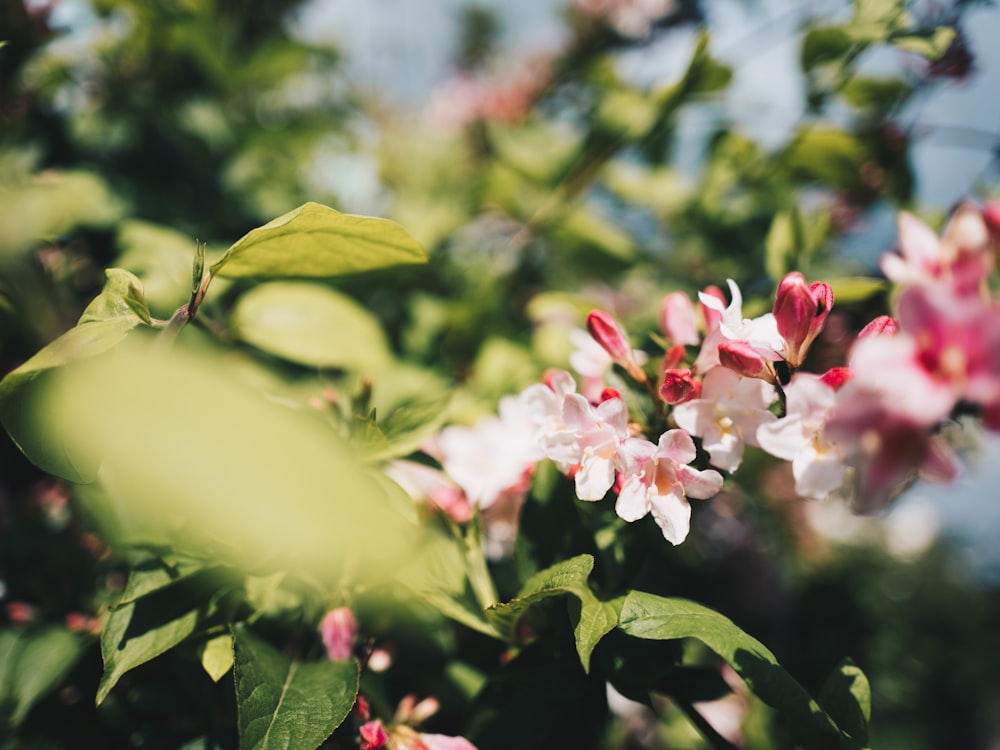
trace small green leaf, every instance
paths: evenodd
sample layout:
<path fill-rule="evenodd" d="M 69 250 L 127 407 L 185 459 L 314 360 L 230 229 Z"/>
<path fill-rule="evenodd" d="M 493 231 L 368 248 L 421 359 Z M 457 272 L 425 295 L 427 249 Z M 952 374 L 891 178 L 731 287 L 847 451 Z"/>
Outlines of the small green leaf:
<path fill-rule="evenodd" d="M 221 615 L 205 587 L 216 581 L 215 576 L 203 575 L 186 579 L 182 582 L 153 592 L 111 611 L 101 634 L 101 648 L 104 661 L 104 672 L 96 696 L 96 703 L 100 704 L 123 675 L 130 670 L 145 663 L 166 652 L 190 637 L 222 622 Z"/>
<path fill-rule="evenodd" d="M 326 660 L 311 662 L 292 660 L 258 637 L 245 624 L 235 624 L 233 628 L 235 647 L 235 677 L 240 747 L 244 750 L 313 750 L 326 740 L 348 715 L 355 702 L 359 686 L 359 666 L 356 660 L 337 662 Z"/>
<path fill-rule="evenodd" d="M 445 393 L 427 401 L 407 403 L 396 408 L 378 425 L 386 442 L 384 446 L 366 451 L 366 456 L 371 460 L 385 460 L 405 456 L 415 451 L 440 429 L 446 415 L 446 408 L 451 399 L 451 393 Z"/>
<path fill-rule="evenodd" d="M 818 697 L 818 702 L 828 713 L 845 733 L 854 740 L 854 747 L 858 750 L 868 747 L 868 728 L 871 710 L 871 692 L 869 683 L 862 670 L 848 659 L 843 662 L 829 675 Z"/>
<path fill-rule="evenodd" d="M 781 712 L 790 723 L 809 735 L 812 747 L 840 747 L 842 737 L 833 721 L 796 681 L 782 668 L 769 650 L 721 614 L 699 604 L 683 599 L 661 597 L 633 590 L 627 596 L 621 610 L 619 628 L 626 633 L 635 637 L 658 640 L 693 638 L 701 641 L 722 658 L 742 677 L 751 691 L 764 702 Z"/>
<path fill-rule="evenodd" d="M 765 267 L 770 277 L 775 280 L 782 278 L 789 270 L 796 266 L 796 258 L 801 249 L 801 232 L 799 226 L 801 220 L 796 207 L 775 214 L 765 242 Z"/>
<path fill-rule="evenodd" d="M 894 107 L 908 95 L 911 89 L 909 85 L 903 80 L 898 78 L 878 77 L 853 77 L 844 84 L 840 90 L 841 95 L 852 105 L 861 109 L 873 109 L 879 111 L 886 111 Z"/>
<path fill-rule="evenodd" d="M 153 558 L 136 564 L 131 568 L 125 590 L 115 606 L 120 607 L 161 589 L 179 582 L 205 570 L 206 566 L 203 562 L 195 561 L 184 561 L 172 564 L 160 558 Z"/>
<path fill-rule="evenodd" d="M 508 602 L 495 605 L 487 609 L 486 613 L 489 620 L 505 639 L 510 640 L 515 636 L 517 622 L 528 608 L 544 599 L 563 594 L 571 594 L 579 600 L 579 607 L 573 606 L 571 613 L 576 621 L 574 627 L 578 655 L 585 670 L 588 670 L 591 652 L 601 638 L 613 629 L 617 623 L 621 600 L 601 603 L 591 591 L 587 582 L 595 561 L 592 556 L 583 554 L 554 565 L 532 576 L 523 586 L 517 597 Z"/>
<path fill-rule="evenodd" d="M 17 726 L 25 718 L 32 707 L 61 681 L 70 671 L 83 651 L 84 641 L 76 634 L 61 626 L 48 625 L 30 628 L 26 630 L 7 629 L 0 632 L 0 726 Z"/>
<path fill-rule="evenodd" d="M 231 324 L 235 333 L 241 340 L 286 360 L 313 367 L 368 368 L 384 365 L 391 360 L 387 342 L 378 321 L 365 308 L 341 293 L 316 283 L 295 281 L 281 281 L 258 285 L 240 297 L 232 314 Z"/>
<path fill-rule="evenodd" d="M 201 645 L 199 652 L 201 663 L 206 672 L 214 682 L 218 682 L 234 665 L 234 651 L 233 638 L 231 634 L 227 633 L 210 639 Z"/>
<path fill-rule="evenodd" d="M 211 268 L 212 275 L 236 278 L 279 278 L 302 277 L 325 278 L 405 264 L 424 263 L 427 259 L 424 249 L 397 223 L 383 219 L 341 213 L 324 205 L 309 202 L 250 232 L 233 244 Z"/>

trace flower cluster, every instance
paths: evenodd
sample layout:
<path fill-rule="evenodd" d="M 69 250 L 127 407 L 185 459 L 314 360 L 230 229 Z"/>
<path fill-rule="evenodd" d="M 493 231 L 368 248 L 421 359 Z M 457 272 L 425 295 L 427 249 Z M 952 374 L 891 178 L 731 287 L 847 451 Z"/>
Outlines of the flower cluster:
<path fill-rule="evenodd" d="M 570 362 L 581 377 L 582 393 L 570 371 L 549 372 L 543 381 L 501 401 L 499 414 L 470 427 L 447 427 L 428 448 L 452 480 L 425 481 L 423 494 L 461 521 L 473 505 L 486 511 L 502 501 L 520 505 L 536 462 L 547 458 L 573 479 L 579 499 L 597 502 L 612 493 L 617 515 L 630 523 L 651 514 L 667 541 L 677 545 L 689 535 L 691 499 L 709 499 L 723 488 L 724 474 L 738 471 L 747 445 L 791 462 L 797 494 L 819 500 L 842 490 L 854 495 L 859 510 L 877 509 L 916 476 L 948 480 L 956 473 L 956 460 L 941 434 L 941 425 L 959 413 L 978 413 L 988 428 L 1000 429 L 1000 306 L 989 294 L 987 279 L 994 266 L 995 238 L 991 213 L 966 204 L 958 209 L 941 238 L 909 213 L 899 218 L 899 251 L 883 257 L 882 271 L 897 288 L 896 317 L 880 316 L 860 330 L 844 364 L 820 373 L 807 371 L 808 355 L 834 307 L 833 290 L 824 282 L 808 283 L 801 273 L 791 271 L 778 284 L 771 312 L 752 318 L 744 317 L 741 289 L 728 279 L 729 299 L 716 287 L 698 293 L 700 315 L 690 297 L 677 291 L 664 297 L 659 320 L 665 351 L 653 377 L 645 353 L 634 349 L 622 324 L 602 310 L 592 311 Z M 621 393 L 609 384 L 613 364 L 648 396 L 652 414 L 631 414 Z M 464 496 L 470 505 L 457 504 L 456 495 Z"/>

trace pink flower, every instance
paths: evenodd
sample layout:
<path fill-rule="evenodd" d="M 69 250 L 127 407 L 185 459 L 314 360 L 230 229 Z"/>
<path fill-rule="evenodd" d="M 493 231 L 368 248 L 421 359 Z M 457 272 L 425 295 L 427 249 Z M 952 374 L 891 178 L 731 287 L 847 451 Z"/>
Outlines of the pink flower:
<path fill-rule="evenodd" d="M 668 404 L 677 405 L 698 397 L 701 391 L 702 383 L 694 377 L 690 369 L 668 369 L 663 372 L 661 384 L 659 390 L 659 394 Z"/>
<path fill-rule="evenodd" d="M 673 415 L 677 425 L 691 434 L 700 438 L 714 465 L 727 471 L 735 471 L 741 463 L 744 444 L 757 445 L 756 432 L 761 425 L 774 421 L 776 416 L 767 410 L 776 397 L 774 387 L 760 380 L 743 378 L 726 367 L 715 367 L 706 374 L 702 385 L 700 398 L 675 406 Z"/>
<path fill-rule="evenodd" d="M 457 523 L 466 523 L 472 518 L 473 510 L 464 492 L 457 484 L 441 471 L 430 466 L 407 460 L 394 460 L 385 469 L 385 474 L 399 485 L 417 502 L 428 502 L 445 513 Z"/>
<path fill-rule="evenodd" d="M 713 470 L 700 471 L 687 465 L 697 457 L 696 449 L 690 435 L 680 428 L 664 432 L 656 446 L 643 438 L 630 438 L 623 443 L 622 452 L 625 459 L 624 482 L 616 504 L 616 512 L 622 519 L 631 522 L 651 513 L 666 539 L 675 545 L 683 542 L 689 532 L 691 511 L 687 496 L 699 499 L 706 499 L 718 493 L 723 483 L 722 475 Z"/>
<path fill-rule="evenodd" d="M 372 720 L 362 725 L 359 731 L 361 738 L 361 750 L 375 750 L 386 746 L 389 738 L 388 734 L 385 729 L 380 720 Z"/>
<path fill-rule="evenodd" d="M 351 610 L 346 607 L 340 607 L 326 613 L 319 626 L 320 634 L 330 660 L 340 662 L 349 660 L 352 656 L 358 629 L 358 623 Z"/>
<path fill-rule="evenodd" d="M 836 398 L 836 391 L 820 377 L 805 373 L 797 373 L 785 389 L 787 414 L 782 418 L 760 426 L 757 432 L 757 439 L 761 448 L 775 456 L 792 462 L 796 491 L 802 497 L 823 499 L 843 485 L 846 472 L 845 456 L 827 436 L 824 429 L 827 418 Z"/>
<path fill-rule="evenodd" d="M 694 367 L 695 372 L 703 373 L 720 363 L 720 347 L 725 341 L 744 342 L 748 345 L 747 353 L 751 350 L 756 353 L 756 358 L 770 363 L 781 358 L 780 352 L 784 344 L 772 312 L 753 319 L 744 319 L 742 311 L 742 295 L 738 286 L 732 279 L 727 279 L 732 300 L 727 307 L 718 297 L 706 292 L 700 292 L 699 297 L 704 309 L 713 311 L 719 318 L 718 327 L 710 332 L 704 341 Z"/>
<path fill-rule="evenodd" d="M 688 295 L 682 292 L 673 292 L 665 296 L 662 302 L 659 321 L 661 329 L 668 339 L 675 344 L 686 345 L 697 345 L 701 340 L 697 330 L 694 308 Z"/>
<path fill-rule="evenodd" d="M 628 436 L 626 406 L 620 398 L 611 398 L 602 402 L 595 407 L 579 394 L 571 393 L 565 396 L 562 412 L 562 425 L 543 437 L 546 455 L 565 469 L 571 466 L 580 465 L 575 477 L 577 495 L 581 499 L 595 501 L 603 498 L 614 482 L 619 446 Z"/>

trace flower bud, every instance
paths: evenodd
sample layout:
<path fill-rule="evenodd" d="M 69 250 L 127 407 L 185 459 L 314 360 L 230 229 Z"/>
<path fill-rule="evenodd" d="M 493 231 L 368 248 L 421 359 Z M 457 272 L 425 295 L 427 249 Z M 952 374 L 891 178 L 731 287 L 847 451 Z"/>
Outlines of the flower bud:
<path fill-rule="evenodd" d="M 626 369 L 633 378 L 640 382 L 644 382 L 648 379 L 636 360 L 624 330 L 612 316 L 600 310 L 593 310 L 587 317 L 587 328 L 594 340 L 611 356 L 613 361 Z"/>
<path fill-rule="evenodd" d="M 761 379 L 773 384 L 777 379 L 773 365 L 746 341 L 728 340 L 719 344 L 719 360 L 722 365 L 745 377 Z"/>
<path fill-rule="evenodd" d="M 659 321 L 661 329 L 670 341 L 678 345 L 697 345 L 700 341 L 695 320 L 694 308 L 689 297 L 684 292 L 674 292 L 665 296 L 662 302 Z"/>
<path fill-rule="evenodd" d="M 348 607 L 340 607 L 328 612 L 320 623 L 320 633 L 329 658 L 333 661 L 345 661 L 351 658 L 358 629 L 358 624 L 355 617 Z"/>
<path fill-rule="evenodd" d="M 849 367 L 839 366 L 831 368 L 826 372 L 820 376 L 820 380 L 835 391 L 837 391 L 854 375 Z"/>
<path fill-rule="evenodd" d="M 779 333 L 785 341 L 784 355 L 787 362 L 793 368 L 801 365 L 812 342 L 822 329 L 833 303 L 832 291 L 828 284 L 820 282 L 808 285 L 800 272 L 791 272 L 782 279 L 776 292 L 773 312 Z"/>
<path fill-rule="evenodd" d="M 698 398 L 701 390 L 701 382 L 693 377 L 691 370 L 687 369 L 666 369 L 663 374 L 663 380 L 659 392 L 661 396 L 668 404 L 675 405 Z"/>
<path fill-rule="evenodd" d="M 380 720 L 373 720 L 362 725 L 359 730 L 362 742 L 361 745 L 362 750 L 374 750 L 386 746 L 389 738 L 387 733 Z"/>

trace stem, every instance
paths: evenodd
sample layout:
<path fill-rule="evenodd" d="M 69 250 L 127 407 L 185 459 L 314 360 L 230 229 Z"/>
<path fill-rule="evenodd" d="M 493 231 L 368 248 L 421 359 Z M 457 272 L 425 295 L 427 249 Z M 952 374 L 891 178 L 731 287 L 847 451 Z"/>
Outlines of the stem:
<path fill-rule="evenodd" d="M 717 750 L 740 750 L 737 746 L 730 742 L 716 731 L 706 719 L 701 715 L 690 701 L 671 696 L 676 705 L 680 708 L 692 723 L 701 733 L 706 740 Z"/>

